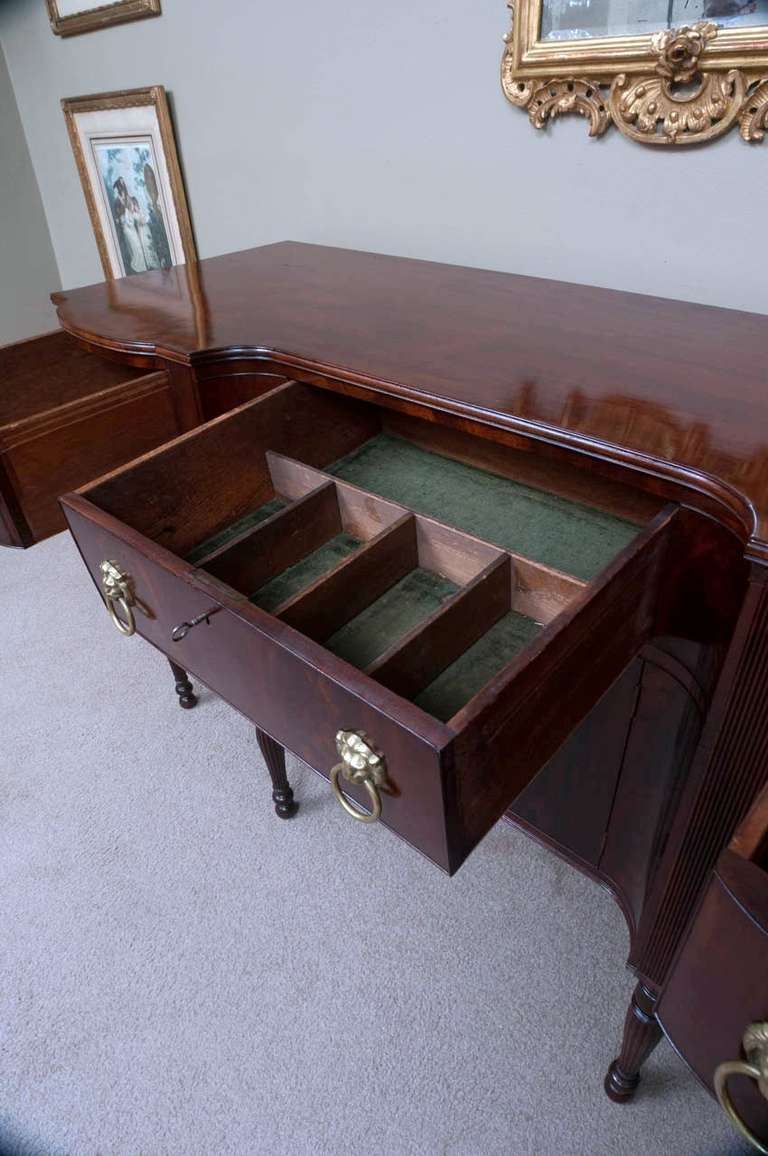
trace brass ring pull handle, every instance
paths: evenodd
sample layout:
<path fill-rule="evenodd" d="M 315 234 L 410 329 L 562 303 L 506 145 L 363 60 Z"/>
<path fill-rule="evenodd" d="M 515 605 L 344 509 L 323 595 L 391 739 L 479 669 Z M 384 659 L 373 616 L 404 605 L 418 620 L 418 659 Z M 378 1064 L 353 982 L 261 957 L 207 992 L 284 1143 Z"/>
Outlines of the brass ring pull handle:
<path fill-rule="evenodd" d="M 119 566 L 114 561 L 104 560 L 100 566 L 102 591 L 110 617 L 115 626 L 121 634 L 129 637 L 135 633 L 136 626 L 133 608 L 135 600 L 132 590 L 129 576 L 120 570 Z M 122 613 L 122 618 L 117 612 L 118 606 Z"/>
<path fill-rule="evenodd" d="M 382 806 L 379 790 L 387 781 L 385 758 L 374 749 L 362 732 L 340 730 L 336 736 L 336 746 L 342 760 L 330 771 L 330 782 L 334 795 L 345 811 L 354 819 L 361 822 L 370 823 L 377 821 L 381 815 Z M 348 781 L 365 787 L 371 800 L 371 813 L 361 810 L 347 799 L 343 793 L 339 782 L 340 776 Z"/>
<path fill-rule="evenodd" d="M 345 763 L 338 763 L 332 770 L 330 776 L 331 786 L 335 796 L 342 807 L 351 817 L 360 822 L 369 823 L 377 821 L 381 814 L 381 800 L 377 786 L 371 779 L 365 778 L 362 782 L 369 794 L 371 801 L 371 813 L 360 810 L 345 797 L 339 784 L 339 776 L 345 772 Z"/>
<path fill-rule="evenodd" d="M 734 1075 L 743 1075 L 755 1080 L 763 1096 L 768 1100 L 768 1022 L 751 1024 L 743 1036 L 743 1046 L 747 1061 L 726 1061 L 718 1066 L 714 1075 L 714 1087 L 720 1105 L 739 1133 L 759 1152 L 768 1156 L 768 1146 L 756 1137 L 741 1118 L 731 1100 L 727 1087 L 729 1078 Z"/>

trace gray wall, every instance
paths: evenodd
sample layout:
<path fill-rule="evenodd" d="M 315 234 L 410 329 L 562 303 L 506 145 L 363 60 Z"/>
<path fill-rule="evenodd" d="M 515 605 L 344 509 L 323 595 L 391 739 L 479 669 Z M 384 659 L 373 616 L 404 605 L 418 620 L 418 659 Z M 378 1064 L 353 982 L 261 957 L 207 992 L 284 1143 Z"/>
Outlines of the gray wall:
<path fill-rule="evenodd" d="M 699 150 L 654 150 L 631 144 L 614 131 L 597 143 L 586 137 L 586 122 L 575 116 L 538 133 L 501 96 L 498 79 L 501 38 L 509 22 L 504 0 L 354 0 L 293 0 L 292 4 L 244 0 L 164 0 L 162 17 L 62 41 L 50 33 L 43 0 L 7 0 L 0 8 L 0 27 L 65 286 L 97 280 L 102 275 L 59 104 L 60 97 L 162 82 L 172 95 L 189 198 L 201 257 L 288 237 L 537 274 L 768 312 L 768 279 L 765 275 L 765 197 L 768 145 L 747 147 L 736 135 Z"/>
<path fill-rule="evenodd" d="M 48 299 L 49 293 L 60 286 L 59 274 L 38 188 L 4 57 L 0 47 L 0 345 L 55 327 L 55 315 Z"/>

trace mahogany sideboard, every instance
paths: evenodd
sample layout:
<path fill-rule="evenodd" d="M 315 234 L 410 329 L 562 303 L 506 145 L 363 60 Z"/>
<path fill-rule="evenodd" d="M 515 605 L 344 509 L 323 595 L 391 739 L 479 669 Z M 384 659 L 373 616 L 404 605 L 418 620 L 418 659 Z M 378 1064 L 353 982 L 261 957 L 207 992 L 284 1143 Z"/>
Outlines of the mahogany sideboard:
<path fill-rule="evenodd" d="M 300 244 L 282 243 L 53 296 L 62 326 L 86 347 L 170 378 L 198 400 L 205 423 L 62 500 L 71 531 L 118 630 L 142 635 L 171 660 L 181 705 L 194 706 L 191 672 L 253 721 L 272 776 L 277 813 L 287 818 L 297 810 L 283 764 L 287 747 L 324 775 L 352 819 L 378 819 L 452 874 L 495 822 L 504 816 L 604 885 L 620 904 L 630 931 L 629 965 L 639 980 L 605 1090 L 616 1101 L 629 1099 L 662 1028 L 711 1090 L 719 1063 L 739 1060 L 744 1015 L 768 1020 L 768 945 L 754 934 L 750 993 L 734 1011 L 725 979 L 735 965 L 705 946 L 753 903 L 743 934 L 760 919 L 757 877 L 766 870 L 758 795 L 768 779 L 768 321 L 762 316 L 544 280 Z M 747 1128 L 766 1134 L 765 1100 L 755 1091 L 728 1102 Z M 704 1024 L 701 998 L 723 1005 Z"/>

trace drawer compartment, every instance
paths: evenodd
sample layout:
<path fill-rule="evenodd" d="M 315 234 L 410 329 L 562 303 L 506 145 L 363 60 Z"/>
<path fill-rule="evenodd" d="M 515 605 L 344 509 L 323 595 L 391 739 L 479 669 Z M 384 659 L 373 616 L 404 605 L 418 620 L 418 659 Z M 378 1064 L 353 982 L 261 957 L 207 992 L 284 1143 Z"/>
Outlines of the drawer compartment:
<path fill-rule="evenodd" d="M 27 546 L 65 528 L 58 496 L 176 436 L 184 427 L 166 372 L 139 375 L 135 369 L 118 365 L 82 350 L 68 334 L 56 332 L 0 348 L 0 545 Z"/>
<path fill-rule="evenodd" d="M 455 869 L 614 681 L 658 626 L 665 561 L 681 512 L 623 488 L 591 482 L 587 504 L 580 475 L 561 469 L 543 488 L 540 466 L 533 486 L 530 465 L 505 447 L 307 386 L 290 382 L 63 500 L 67 516 L 92 576 L 99 583 L 101 562 L 110 558 L 128 573 L 135 592 L 137 630 L 319 772 L 328 775 L 337 759 L 336 731 L 360 730 L 387 760 L 381 819 L 450 873 Z M 173 643 L 174 627 L 202 616 L 207 620 Z M 364 807 L 367 795 L 351 786 L 348 793 Z"/>
<path fill-rule="evenodd" d="M 404 438 L 382 433 L 328 468 L 331 473 L 485 539 L 574 576 L 588 580 L 606 566 L 636 535 L 637 527 L 626 520 L 575 503 L 429 451 Z"/>
<path fill-rule="evenodd" d="M 416 566 L 407 573 L 373 602 L 347 623 L 334 632 L 325 642 L 328 649 L 360 669 L 369 669 L 378 657 L 429 618 L 449 599 L 458 592 L 458 587 L 446 577 Z"/>

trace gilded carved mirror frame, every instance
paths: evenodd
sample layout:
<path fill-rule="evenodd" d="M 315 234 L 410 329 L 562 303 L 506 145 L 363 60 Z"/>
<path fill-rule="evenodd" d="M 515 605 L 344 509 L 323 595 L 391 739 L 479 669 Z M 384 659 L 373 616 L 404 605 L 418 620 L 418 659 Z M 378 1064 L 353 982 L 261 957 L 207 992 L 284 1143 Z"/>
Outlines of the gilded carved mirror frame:
<path fill-rule="evenodd" d="M 512 31 L 506 35 L 501 74 L 503 92 L 513 105 L 527 109 L 532 126 L 540 129 L 557 116 L 575 111 L 590 120 L 589 136 L 599 137 L 613 124 L 629 139 L 648 145 L 694 145 L 717 139 L 738 124 L 741 137 L 748 142 L 761 142 L 768 127 L 768 27 L 721 28 L 709 21 L 644 35 L 549 41 L 540 39 L 543 0 L 516 0 L 508 5 L 512 11 Z"/>

